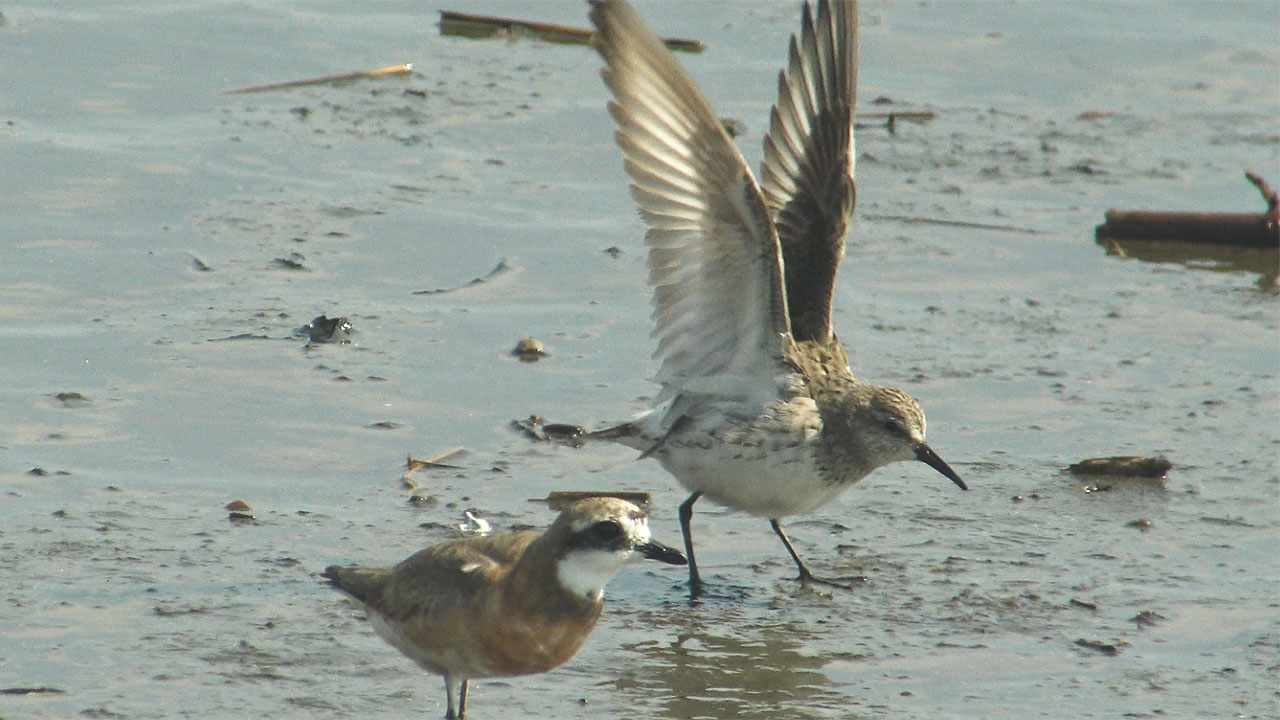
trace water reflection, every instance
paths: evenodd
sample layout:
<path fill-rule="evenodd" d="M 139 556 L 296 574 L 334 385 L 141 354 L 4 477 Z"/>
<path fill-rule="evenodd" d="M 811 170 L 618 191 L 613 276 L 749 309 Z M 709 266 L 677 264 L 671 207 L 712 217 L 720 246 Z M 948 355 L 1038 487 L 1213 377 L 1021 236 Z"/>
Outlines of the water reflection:
<path fill-rule="evenodd" d="M 1098 242 L 1106 247 L 1108 253 L 1155 263 L 1176 263 L 1193 268 L 1224 272 L 1247 272 L 1260 274 L 1256 284 L 1263 291 L 1274 291 L 1277 286 L 1277 279 L 1280 275 L 1280 253 L 1274 247 L 1266 248 L 1183 242 L 1108 238 Z"/>
<path fill-rule="evenodd" d="M 693 611 L 671 628 L 676 635 L 626 646 L 628 650 L 644 657 L 615 682 L 620 692 L 668 698 L 662 717 L 681 719 L 706 718 L 820 718 L 849 717 L 850 698 L 832 689 L 829 677 L 821 670 L 831 659 L 809 649 L 812 634 L 791 624 L 762 625 L 718 612 L 714 621 Z"/>

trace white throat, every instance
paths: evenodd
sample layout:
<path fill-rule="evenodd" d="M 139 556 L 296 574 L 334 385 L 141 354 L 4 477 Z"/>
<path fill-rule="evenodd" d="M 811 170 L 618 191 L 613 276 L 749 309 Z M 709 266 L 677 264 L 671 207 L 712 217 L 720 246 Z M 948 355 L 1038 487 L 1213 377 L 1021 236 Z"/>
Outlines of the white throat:
<path fill-rule="evenodd" d="M 630 559 L 632 552 L 615 552 L 600 550 L 580 550 L 568 553 L 557 563 L 557 573 L 559 581 L 563 588 L 571 594 L 586 598 L 592 601 L 602 600 L 604 587 Z"/>

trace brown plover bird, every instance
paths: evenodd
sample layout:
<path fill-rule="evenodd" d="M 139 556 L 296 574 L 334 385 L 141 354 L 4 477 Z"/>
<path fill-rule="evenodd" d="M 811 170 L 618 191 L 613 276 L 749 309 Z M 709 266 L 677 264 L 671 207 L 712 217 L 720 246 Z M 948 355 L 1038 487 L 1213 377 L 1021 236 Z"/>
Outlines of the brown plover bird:
<path fill-rule="evenodd" d="M 816 578 L 797 554 L 779 520 L 823 506 L 877 468 L 896 461 L 919 460 L 966 489 L 964 482 L 925 442 L 925 417 L 916 401 L 902 390 L 876 386 L 855 378 L 831 322 L 832 293 L 855 200 L 853 127 L 857 66 L 858 11 L 854 2 L 818 2 L 816 19 L 805 4 L 800 34 L 791 38 L 788 68 L 780 74 L 778 99 L 771 112 L 759 184 L 699 89 L 653 32 L 626 1 L 600 0 L 590 3 L 596 48 L 604 59 L 603 77 L 614 98 L 609 104 L 634 199 L 648 228 L 645 238 L 655 325 L 658 392 L 654 409 L 631 422 L 592 434 L 631 446 L 654 458 L 692 493 L 679 509 L 693 596 L 702 586 L 692 546 L 690 523 L 694 502 L 704 496 L 725 506 L 767 518 L 799 570 L 799 581 L 841 584 Z"/>
<path fill-rule="evenodd" d="M 333 586 L 361 604 L 377 634 L 428 672 L 443 675 L 448 697 L 446 719 L 465 717 L 469 679 L 542 673 L 560 665 L 574 655 L 595 626 L 601 613 L 604 586 L 621 568 L 642 557 L 672 564 L 686 563 L 679 551 L 651 540 L 646 512 L 638 505 L 616 497 L 596 497 L 570 502 L 548 530 L 455 539 L 424 549 L 392 568 L 328 567 L 323 573 Z"/>

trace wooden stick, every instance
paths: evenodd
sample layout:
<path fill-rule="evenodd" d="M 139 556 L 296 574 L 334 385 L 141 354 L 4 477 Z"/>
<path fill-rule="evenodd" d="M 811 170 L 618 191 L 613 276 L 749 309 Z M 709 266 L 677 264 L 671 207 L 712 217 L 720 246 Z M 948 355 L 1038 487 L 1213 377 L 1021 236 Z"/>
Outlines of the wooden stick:
<path fill-rule="evenodd" d="M 441 10 L 439 27 L 442 35 L 484 39 L 496 37 L 517 37 L 524 34 L 546 42 L 562 44 L 590 45 L 594 34 L 592 30 L 577 27 Z M 673 38 L 662 40 L 670 50 L 699 53 L 705 49 L 705 45 L 697 40 Z"/>
<path fill-rule="evenodd" d="M 473 279 L 465 284 L 458 286 L 425 290 L 413 291 L 413 295 L 432 295 L 448 293 L 472 287 L 483 284 L 514 270 L 513 266 L 508 264 L 506 259 L 501 259 L 494 268 L 484 275 Z"/>
<path fill-rule="evenodd" d="M 1264 200 L 1268 205 L 1268 215 L 1274 218 L 1280 216 L 1280 196 L 1278 196 L 1276 191 L 1271 188 L 1267 181 L 1251 171 L 1246 171 L 1245 175 L 1248 180 L 1256 186 L 1262 195 Z"/>
<path fill-rule="evenodd" d="M 464 450 L 464 446 L 458 446 L 442 452 L 423 460 L 416 459 L 411 456 L 407 458 L 406 468 L 410 471 L 425 467 L 440 467 L 444 468 L 457 469 L 458 466 L 450 465 L 442 463 L 441 461 Z"/>
<path fill-rule="evenodd" d="M 891 111 L 857 112 L 855 118 L 863 120 L 871 120 L 875 119 L 884 120 L 895 118 L 901 120 L 909 120 L 919 122 L 923 122 L 931 120 L 937 116 L 934 110 L 907 110 L 905 111 Z"/>
<path fill-rule="evenodd" d="M 410 73 L 412 69 L 411 62 L 394 65 L 373 69 L 325 76 L 307 79 L 251 86 L 228 91 L 224 94 L 235 94 L 259 92 L 292 88 L 320 84 L 339 82 L 349 80 Z"/>
<path fill-rule="evenodd" d="M 1097 242 L 1104 244 L 1114 244 L 1114 240 L 1153 240 L 1258 247 L 1280 247 L 1280 199 L 1268 183 L 1255 173 L 1246 171 L 1245 176 L 1261 193 L 1268 206 L 1266 213 L 1236 213 L 1109 210 L 1105 212 L 1105 223 L 1095 229 Z"/>
<path fill-rule="evenodd" d="M 546 502 L 551 510 L 562 511 L 569 505 L 580 500 L 599 497 L 616 498 L 631 502 L 642 509 L 646 509 L 650 501 L 650 494 L 643 492 L 576 491 L 575 491 L 558 491 L 550 493 L 546 498 L 531 499 L 531 502 Z"/>
<path fill-rule="evenodd" d="M 975 229 L 1032 234 L 1042 234 L 1042 231 L 1030 228 L 967 221 L 887 214 L 875 214 L 870 213 L 862 215 L 865 220 L 881 220 L 901 222 L 915 224 L 928 224 Z"/>
<path fill-rule="evenodd" d="M 1155 211 L 1132 211 L 1111 209 L 1105 212 L 1105 223 L 1097 227 L 1096 234 L 1099 239 L 1141 239 L 1251 246 L 1280 246 L 1280 234 L 1276 224 L 1268 222 L 1265 215 L 1254 213 L 1169 212 Z"/>

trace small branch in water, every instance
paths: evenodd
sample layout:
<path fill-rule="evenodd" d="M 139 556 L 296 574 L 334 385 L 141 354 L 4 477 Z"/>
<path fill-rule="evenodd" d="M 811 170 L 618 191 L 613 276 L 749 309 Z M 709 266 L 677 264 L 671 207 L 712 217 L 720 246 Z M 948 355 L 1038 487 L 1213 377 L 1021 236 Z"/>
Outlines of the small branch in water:
<path fill-rule="evenodd" d="M 332 83 L 350 80 L 411 73 L 412 69 L 411 62 L 394 65 L 373 69 L 325 76 L 307 79 L 251 86 L 228 91 L 224 94 L 236 94 L 260 92 L 292 88 L 320 84 Z"/>
<path fill-rule="evenodd" d="M 415 470 L 424 467 L 434 467 L 452 469 L 458 469 L 459 466 L 445 464 L 440 461 L 466 450 L 464 446 L 458 446 L 444 451 L 425 459 L 416 459 L 411 456 L 408 457 L 406 467 L 410 470 Z"/>
<path fill-rule="evenodd" d="M 885 120 L 892 118 L 922 122 L 934 119 L 936 116 L 935 110 L 903 111 L 899 111 L 858 112 L 855 119 L 870 120 L 876 119 Z"/>
<path fill-rule="evenodd" d="M 418 488 L 418 484 L 412 475 L 419 469 L 460 469 L 460 466 L 446 464 L 440 461 L 466 450 L 463 446 L 458 446 L 432 456 L 424 460 L 415 459 L 411 456 L 407 456 L 406 469 L 400 478 L 403 486 L 406 490 L 413 492 Z"/>
<path fill-rule="evenodd" d="M 627 501 L 647 510 L 650 500 L 650 493 L 644 492 L 602 491 L 553 491 L 544 498 L 531 498 L 530 502 L 546 503 L 552 511 L 562 511 L 572 504 L 582 500 L 596 498 L 614 498 Z"/>
<path fill-rule="evenodd" d="M 526 35 L 545 42 L 561 44 L 590 45 L 594 31 L 584 28 L 442 10 L 439 26 L 442 35 L 467 37 L 472 39 L 505 38 L 514 38 Z M 662 40 L 670 50 L 699 53 L 705 49 L 705 45 L 697 40 L 671 38 Z"/>
<path fill-rule="evenodd" d="M 1113 243 L 1117 240 L 1150 240 L 1261 247 L 1280 247 L 1280 199 L 1268 183 L 1255 173 L 1246 171 L 1245 177 L 1258 188 L 1268 206 L 1265 213 L 1179 212 L 1110 209 L 1106 211 L 1104 224 L 1097 226 L 1095 232 L 1097 241 L 1101 244 Z"/>
<path fill-rule="evenodd" d="M 1266 180 L 1251 171 L 1245 171 L 1246 178 L 1257 187 L 1268 205 L 1268 213 L 1273 219 L 1280 215 L 1280 198 L 1275 190 L 1273 190 Z"/>
<path fill-rule="evenodd" d="M 930 224 L 956 227 L 1028 234 L 1042 234 L 1041 230 L 1012 226 L 964 221 L 941 219 L 899 215 L 867 214 L 863 218 L 870 220 L 885 220 L 916 224 Z"/>
<path fill-rule="evenodd" d="M 411 294 L 418 295 L 434 295 L 448 293 L 476 286 L 490 281 L 515 269 L 504 260 L 499 261 L 493 269 L 483 276 L 475 278 L 468 282 L 462 285 L 448 288 L 440 288 L 415 291 Z"/>

